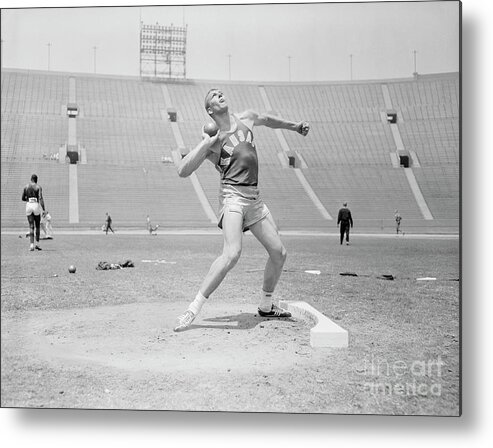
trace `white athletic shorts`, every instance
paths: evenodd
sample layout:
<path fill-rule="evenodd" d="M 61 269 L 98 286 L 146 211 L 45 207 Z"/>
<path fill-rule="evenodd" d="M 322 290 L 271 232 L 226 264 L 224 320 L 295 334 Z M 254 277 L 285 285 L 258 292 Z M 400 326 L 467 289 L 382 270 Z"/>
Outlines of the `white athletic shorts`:
<path fill-rule="evenodd" d="M 42 211 L 42 208 L 40 204 L 37 200 L 36 198 L 29 198 L 28 202 L 26 204 L 26 216 L 28 216 L 32 214 L 37 215 L 41 215 Z"/>
<path fill-rule="evenodd" d="M 225 213 L 230 212 L 239 213 L 243 215 L 243 232 L 247 231 L 251 226 L 267 217 L 271 213 L 260 197 L 258 187 L 249 186 L 221 185 L 219 201 L 219 218 L 218 227 L 222 229 L 222 222 Z"/>

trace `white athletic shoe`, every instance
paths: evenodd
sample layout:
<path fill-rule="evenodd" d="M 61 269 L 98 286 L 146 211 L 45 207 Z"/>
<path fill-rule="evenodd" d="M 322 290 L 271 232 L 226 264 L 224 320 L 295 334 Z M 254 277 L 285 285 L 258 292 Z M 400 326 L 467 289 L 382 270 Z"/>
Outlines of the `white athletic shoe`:
<path fill-rule="evenodd" d="M 196 316 L 192 311 L 188 310 L 187 311 L 178 317 L 178 323 L 176 327 L 174 329 L 175 332 L 179 332 L 184 330 L 190 326 L 194 320 Z"/>

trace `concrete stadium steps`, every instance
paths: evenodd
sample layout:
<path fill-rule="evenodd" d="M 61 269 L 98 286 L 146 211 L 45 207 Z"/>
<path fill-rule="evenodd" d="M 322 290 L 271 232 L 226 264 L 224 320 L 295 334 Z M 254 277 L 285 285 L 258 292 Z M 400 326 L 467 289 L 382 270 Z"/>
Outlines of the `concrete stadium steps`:
<path fill-rule="evenodd" d="M 401 123 L 404 122 L 422 120 L 430 120 L 457 119 L 459 115 L 458 109 L 458 105 L 454 105 L 453 103 L 441 103 L 437 104 L 433 104 L 415 105 L 399 108 L 399 112 L 402 118 Z"/>
<path fill-rule="evenodd" d="M 324 228 L 328 226 L 330 221 L 323 218 L 301 185 L 292 168 L 281 168 L 268 165 L 261 165 L 259 169 L 259 187 L 261 196 L 269 208 L 276 222 L 280 228 L 284 230 L 291 229 L 303 229 Z"/>
<path fill-rule="evenodd" d="M 197 144 L 201 141 L 202 137 L 201 130 L 203 125 L 209 121 L 206 117 L 203 121 L 197 121 L 179 122 L 178 124 L 185 146 L 185 153 L 187 153 L 191 150 L 195 148 Z"/>
<path fill-rule="evenodd" d="M 319 121 L 332 123 L 351 122 L 371 122 L 380 120 L 380 111 L 385 109 L 381 88 L 379 84 L 319 84 L 301 85 L 296 84 L 283 86 L 266 85 L 265 89 L 273 109 L 281 115 L 294 120 L 300 120 Z"/>
<path fill-rule="evenodd" d="M 460 195 L 460 186 L 458 182 L 459 174 L 459 169 L 458 165 L 444 165 L 440 166 L 428 166 L 413 170 L 417 181 L 430 209 L 435 219 L 453 219 L 459 217 Z"/>
<path fill-rule="evenodd" d="M 219 197 L 220 179 L 220 175 L 214 166 L 209 162 L 207 161 L 202 164 L 202 166 L 195 172 L 209 203 L 217 216 L 219 209 Z"/>
<path fill-rule="evenodd" d="M 60 116 L 64 113 L 63 107 L 68 103 L 68 76 L 63 74 L 35 72 L 15 70 L 2 68 L 1 83 L 1 108 L 2 116 L 4 113 L 11 114 L 57 115 Z"/>
<path fill-rule="evenodd" d="M 390 165 L 390 158 L 389 153 L 395 151 L 395 146 L 390 128 L 387 124 L 379 122 L 367 123 L 343 123 L 339 124 L 319 122 L 312 122 L 310 132 L 304 139 L 297 133 L 282 131 L 291 149 L 300 151 L 308 166 L 311 167 L 341 165 Z"/>
<path fill-rule="evenodd" d="M 74 78 L 81 113 L 77 119 L 77 142 L 86 147 L 87 165 L 79 165 L 79 197 L 91 190 L 90 198 L 96 198 L 97 211 L 89 211 L 88 199 L 82 198 L 80 226 L 100 225 L 108 206 L 114 204 L 103 196 L 109 178 L 119 193 L 137 190 L 140 196 L 130 198 L 139 211 L 137 217 L 127 214 L 128 206 L 123 206 L 118 220 L 124 226 L 142 225 L 148 212 L 153 222 L 166 221 L 166 209 L 148 199 L 147 192 L 151 183 L 156 193 L 165 190 L 166 203 L 172 204 L 172 215 L 169 221 L 178 226 L 210 226 L 190 180 L 177 177 L 175 166 L 161 163 L 161 159 L 177 148 L 177 142 L 167 119 L 166 108 L 175 106 L 186 152 L 200 141 L 200 127 L 209 119 L 202 105 L 206 92 L 214 86 L 223 90 L 235 111 L 251 108 L 264 112 L 266 98 L 272 110 L 291 120 L 308 119 L 313 127 L 305 139 L 294 132 L 281 131 L 290 149 L 299 152 L 309 167 L 302 172 L 329 213 L 334 217 L 343 200 L 347 200 L 357 219 L 370 225 L 392 219 L 395 208 L 399 208 L 406 221 L 426 229 L 457 222 L 459 195 L 459 74 L 427 75 L 415 79 L 371 81 L 367 83 L 264 83 L 197 81 L 170 82 L 164 87 L 161 83 L 145 82 L 137 78 L 5 69 L 2 73 L 2 146 L 1 151 L 2 173 L 9 181 L 2 190 L 2 224 L 24 223 L 25 218 L 18 188 L 23 188 L 33 171 L 40 174 L 40 183 L 44 188 L 53 186 L 61 192 L 67 189 L 68 166 L 44 159 L 41 155 L 56 152 L 69 136 L 65 108 L 68 101 L 70 78 Z M 320 221 L 319 210 L 288 214 L 288 208 L 299 211 L 301 203 L 314 209 L 293 170 L 282 166 L 278 155 L 286 156 L 279 142 L 277 132 L 260 127 L 254 130 L 261 167 L 260 187 L 266 201 L 281 225 L 302 229 L 310 226 L 304 214 Z M 398 128 L 405 148 L 416 153 L 422 166 L 412 170 L 434 217 L 429 223 L 423 220 L 402 169 L 392 168 L 390 155 L 396 148 L 390 128 L 380 115 L 387 109 L 386 102 L 399 112 Z M 206 163 L 197 171 L 197 177 L 212 207 L 216 211 L 219 176 L 211 164 Z M 68 192 L 56 197 L 58 210 L 52 211 L 55 220 L 68 223 Z M 144 168 L 148 171 L 146 188 L 142 186 Z M 26 163 L 27 171 L 17 169 L 19 161 Z M 173 198 L 180 198 L 176 205 Z"/>
<path fill-rule="evenodd" d="M 10 226 L 28 227 L 25 211 L 25 203 L 21 199 L 23 189 L 28 183 L 32 174 L 37 174 L 39 184 L 42 188 L 46 208 L 52 216 L 54 228 L 59 223 L 67 223 L 69 215 L 68 202 L 69 190 L 68 165 L 56 163 L 52 161 L 40 162 L 15 162 L 1 163 L 1 227 Z"/>
<path fill-rule="evenodd" d="M 67 130 L 67 122 L 68 118 L 58 115 L 24 114 L 13 114 L 4 112 L 1 118 L 1 161 L 40 161 L 54 153 L 58 153 L 60 145 L 62 145 L 66 142 Z"/>
<path fill-rule="evenodd" d="M 459 165 L 459 123 L 457 118 L 446 118 L 438 119 L 426 120 L 409 121 L 398 124 L 402 140 L 406 149 L 416 152 L 421 165 L 440 165 L 448 164 Z"/>
<path fill-rule="evenodd" d="M 132 118 L 143 120 L 152 119 L 157 120 L 161 119 L 161 111 L 166 108 L 159 84 L 144 82 L 139 80 L 109 79 L 76 75 L 76 99 L 82 117 L 115 118 L 127 119 Z"/>
<path fill-rule="evenodd" d="M 173 106 L 177 111 L 177 116 L 178 122 L 192 122 L 205 123 L 207 119 L 207 114 L 204 108 L 204 98 L 207 90 L 203 87 L 194 83 L 188 83 L 180 84 L 167 84 L 167 89 Z"/>
<path fill-rule="evenodd" d="M 452 111 L 452 116 L 459 117 L 459 73 L 451 73 L 449 74 L 420 76 L 418 80 L 408 81 L 393 81 L 386 84 L 388 88 L 393 107 L 403 111 L 404 119 L 423 119 L 423 116 L 412 117 L 412 111 L 422 114 L 422 109 L 431 106 L 428 110 L 434 114 L 429 118 L 447 118 Z"/>
<path fill-rule="evenodd" d="M 129 164 L 146 166 L 161 161 L 162 156 L 171 157 L 171 152 L 176 146 L 170 124 L 161 120 L 151 120 L 112 118 L 77 118 L 77 139 L 86 149 L 87 164 Z"/>
<path fill-rule="evenodd" d="M 145 228 L 146 217 L 149 213 L 153 224 L 159 224 L 164 228 L 168 226 L 207 227 L 211 225 L 202 208 L 189 179 L 182 179 L 178 177 L 175 166 L 155 164 L 145 171 L 141 168 L 116 165 L 82 165 L 78 167 L 79 215 L 81 224 L 101 226 L 104 221 L 105 213 L 109 212 L 115 222 L 115 228 L 127 226 L 141 226 Z"/>
<path fill-rule="evenodd" d="M 423 219 L 421 213 L 405 176 L 403 169 L 394 169 L 389 167 L 340 166 L 328 168 L 311 168 L 304 170 L 305 175 L 317 195 L 327 210 L 336 220 L 338 211 L 341 207 L 343 202 L 347 201 L 355 222 L 359 219 L 368 219 L 379 220 L 393 217 L 395 209 L 399 209 L 400 213 L 408 219 Z"/>
<path fill-rule="evenodd" d="M 280 160 L 279 154 L 285 159 L 287 165 L 287 156 L 284 152 L 278 139 L 273 129 L 271 129 L 264 127 L 254 127 L 254 141 L 256 146 L 259 163 L 262 165 L 266 164 L 280 168 L 283 166 Z"/>

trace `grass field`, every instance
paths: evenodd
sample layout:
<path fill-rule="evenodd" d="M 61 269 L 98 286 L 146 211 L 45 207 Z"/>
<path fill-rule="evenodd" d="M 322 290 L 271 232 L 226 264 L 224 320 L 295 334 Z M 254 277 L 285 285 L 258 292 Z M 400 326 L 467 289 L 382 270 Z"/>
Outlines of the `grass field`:
<path fill-rule="evenodd" d="M 207 303 L 192 327 L 181 334 L 171 331 L 176 317 L 193 298 L 212 261 L 220 252 L 222 241 L 219 235 L 150 235 L 141 234 L 56 235 L 53 241 L 42 241 L 42 252 L 28 252 L 28 239 L 12 234 L 3 234 L 1 244 L 2 330 L 1 405 L 11 407 L 207 410 L 216 411 L 432 415 L 459 415 L 459 241 L 457 237 L 369 236 L 352 235 L 352 245 L 340 247 L 337 236 L 282 236 L 289 256 L 277 290 L 278 298 L 305 301 L 350 332 L 348 349 L 312 348 L 309 343 L 310 323 L 296 319 L 285 320 L 263 319 L 256 314 L 265 256 L 264 250 L 251 235 L 245 235 L 242 259 Z M 95 270 L 99 260 L 114 263 L 130 259 L 136 267 L 106 271 Z M 72 263 L 78 268 L 74 275 L 67 271 Z M 309 274 L 305 270 L 319 270 L 321 275 Z M 394 280 L 383 279 L 382 275 L 394 275 Z M 359 276 L 341 276 L 348 271 Z M 437 280 L 416 280 L 428 276 Z"/>

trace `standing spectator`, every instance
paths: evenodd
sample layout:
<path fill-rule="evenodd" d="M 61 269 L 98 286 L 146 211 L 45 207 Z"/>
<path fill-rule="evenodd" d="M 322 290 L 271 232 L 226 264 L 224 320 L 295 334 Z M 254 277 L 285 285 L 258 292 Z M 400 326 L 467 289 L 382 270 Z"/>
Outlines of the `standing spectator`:
<path fill-rule="evenodd" d="M 152 225 L 149 215 L 148 214 L 146 219 L 147 225 L 147 229 L 150 235 L 152 235 L 154 231 L 155 232 L 154 235 L 157 235 L 157 229 L 159 228 L 159 224 L 158 224 L 155 226 Z"/>
<path fill-rule="evenodd" d="M 349 236 L 350 230 L 353 226 L 353 222 L 351 213 L 347 206 L 347 202 L 343 202 L 343 207 L 339 210 L 338 215 L 337 225 L 340 225 L 340 244 L 342 245 L 345 234 L 346 236 L 346 245 L 349 245 Z"/>
<path fill-rule="evenodd" d="M 50 214 L 47 210 L 42 214 L 40 226 L 45 235 L 44 239 L 53 239 L 53 231 L 52 227 L 51 220 L 52 219 Z"/>
<path fill-rule="evenodd" d="M 33 174 L 29 183 L 23 188 L 22 201 L 26 202 L 26 214 L 30 230 L 29 234 L 30 240 L 30 251 L 41 250 L 39 244 L 41 215 L 44 211 L 45 208 L 43 195 L 41 186 L 37 184 L 38 178 L 36 174 Z M 36 239 L 36 246 L 34 243 L 34 239 Z"/>
<path fill-rule="evenodd" d="M 397 209 L 396 211 L 395 209 L 394 219 L 395 217 L 396 227 L 396 234 L 399 234 L 399 232 L 403 233 L 402 232 L 400 229 L 400 225 L 401 223 L 402 217 Z"/>
<path fill-rule="evenodd" d="M 104 227 L 106 234 L 108 234 L 108 230 L 111 230 L 112 233 L 114 233 L 114 229 L 113 231 L 111 224 L 112 224 L 112 219 L 108 212 L 106 214 L 105 227 Z"/>

